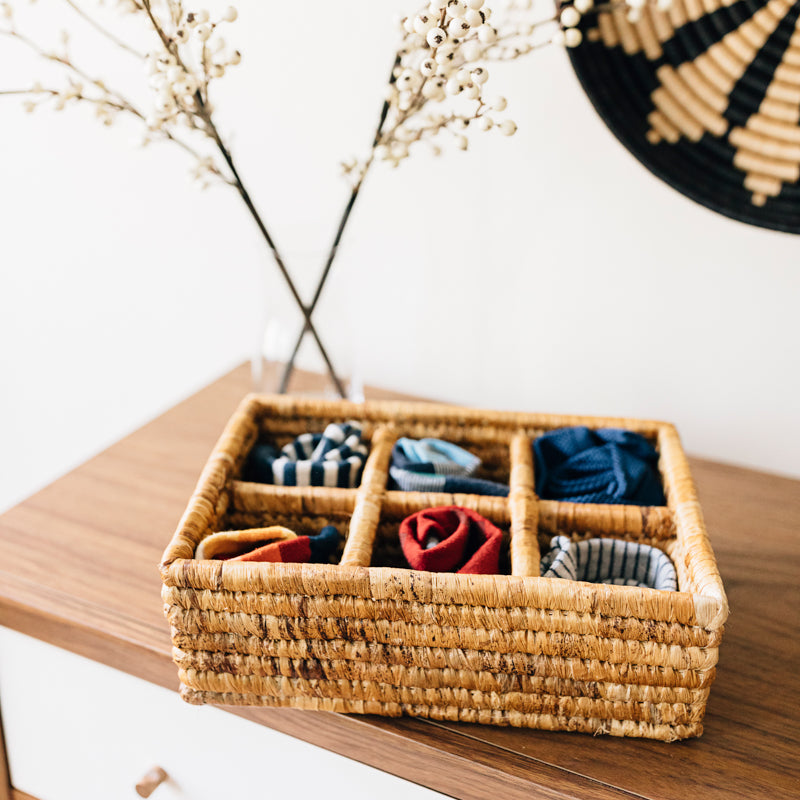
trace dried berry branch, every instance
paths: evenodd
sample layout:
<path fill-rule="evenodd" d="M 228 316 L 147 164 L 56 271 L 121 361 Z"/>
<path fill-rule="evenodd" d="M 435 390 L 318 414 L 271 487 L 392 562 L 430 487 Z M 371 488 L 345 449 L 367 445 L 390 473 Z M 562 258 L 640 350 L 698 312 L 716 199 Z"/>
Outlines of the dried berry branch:
<path fill-rule="evenodd" d="M 418 142 L 430 142 L 443 131 L 452 135 L 458 148 L 466 151 L 469 143 L 464 132 L 473 122 L 486 131 L 495 127 L 495 121 L 489 113 L 503 113 L 507 101 L 501 97 L 490 101 L 484 100 L 483 89 L 489 78 L 489 72 L 482 62 L 496 59 L 503 42 L 521 34 L 515 27 L 501 35 L 488 24 L 492 12 L 483 0 L 433 0 L 425 10 L 401 21 L 402 36 L 388 84 L 386 97 L 369 153 L 362 162 L 352 160 L 342 165 L 345 173 L 353 179 L 351 191 L 308 309 L 311 314 L 315 310 L 328 279 L 345 229 L 367 175 L 374 163 L 382 161 L 395 166 L 409 156 L 410 148 Z M 307 328 L 303 325 L 281 378 L 280 391 L 286 391 Z M 437 106 L 458 96 L 462 102 L 460 107 L 423 113 L 432 106 Z M 495 128 L 505 135 L 514 135 L 517 125 L 507 118 L 497 124 Z M 476 103 L 464 105 L 464 100 Z"/>
<path fill-rule="evenodd" d="M 346 226 L 367 174 L 375 162 L 382 161 L 396 167 L 409 156 L 412 146 L 425 142 L 437 156 L 442 150 L 434 141 L 442 132 L 451 135 L 458 149 L 468 150 L 467 129 L 496 130 L 508 137 L 517 131 L 516 123 L 511 119 L 497 120 L 495 114 L 504 112 L 507 106 L 506 98 L 484 99 L 484 89 L 490 75 L 485 63 L 510 61 L 550 45 L 579 46 L 582 41 L 582 33 L 577 26 L 585 14 L 627 7 L 629 19 L 636 21 L 648 1 L 663 11 L 669 7 L 671 0 L 615 0 L 596 6 L 593 0 L 578 0 L 542 17 L 534 0 L 507 0 L 497 23 L 491 9 L 483 0 L 432 0 L 416 14 L 401 20 L 401 39 L 377 133 L 369 153 L 361 162 L 355 159 L 342 163 L 343 170 L 353 181 L 352 189 L 318 281 L 309 310 L 313 314 L 330 274 Z M 281 392 L 287 388 L 307 328 L 303 325 L 281 379 Z M 443 108 L 441 104 L 460 103 L 460 108 Z"/>
<path fill-rule="evenodd" d="M 314 338 L 337 391 L 344 397 L 344 386 L 339 378 L 273 238 L 243 181 L 234 159 L 215 122 L 209 97 L 211 82 L 224 76 L 226 69 L 241 62 L 241 53 L 227 49 L 223 39 L 216 35 L 219 25 L 235 22 L 238 14 L 232 6 L 217 20 L 212 20 L 206 10 L 184 13 L 183 2 L 173 0 L 122 0 L 124 11 L 145 16 L 157 40 L 157 47 L 147 54 L 141 54 L 99 23 L 73 0 L 64 1 L 95 31 L 130 54 L 144 58 L 150 87 L 154 93 L 154 108 L 146 113 L 131 102 L 121 93 L 107 87 L 105 82 L 92 76 L 74 62 L 68 51 L 69 36 L 62 34 L 62 52 L 48 51 L 16 27 L 11 2 L 0 2 L 1 35 L 15 40 L 41 57 L 62 67 L 69 77 L 64 89 L 47 88 L 35 83 L 31 90 L 11 89 L 0 92 L 0 96 L 24 96 L 24 109 L 31 112 L 47 101 L 57 111 L 72 103 L 92 104 L 104 125 L 111 125 L 117 113 L 125 113 L 145 124 L 147 129 L 143 144 L 159 138 L 174 142 L 194 158 L 193 174 L 205 187 L 209 178 L 217 179 L 236 189 L 268 247 L 279 270 L 304 318 L 304 327 Z M 205 153 L 190 144 L 176 130 L 181 125 L 188 136 L 203 136 L 213 149 Z"/>
<path fill-rule="evenodd" d="M 316 343 L 336 390 L 342 397 L 346 396 L 344 385 L 336 373 L 331 360 L 311 319 L 310 311 L 305 305 L 268 229 L 241 177 L 230 150 L 224 142 L 213 120 L 213 109 L 208 99 L 208 86 L 212 77 L 221 77 L 225 70 L 214 76 L 214 69 L 208 67 L 206 44 L 213 34 L 216 24 L 209 21 L 207 12 L 186 15 L 185 26 L 177 28 L 175 38 L 170 38 L 153 12 L 151 0 L 141 0 L 143 7 L 165 48 L 174 62 L 172 66 L 184 71 L 178 78 L 186 83 L 184 92 L 174 92 L 172 96 L 180 98 L 176 106 L 179 113 L 189 113 L 200 121 L 199 127 L 212 139 L 231 173 L 234 185 L 271 251 L 275 262 L 304 318 L 304 330 L 310 332 Z M 186 78 L 191 75 L 184 61 L 179 45 L 189 40 L 187 29 L 194 29 L 196 37 L 201 41 L 200 67 L 202 71 L 202 81 L 189 83 Z M 225 22 L 234 22 L 237 13 L 231 7 L 226 14 Z"/>
<path fill-rule="evenodd" d="M 86 12 L 72 0 L 63 0 L 69 6 L 92 28 L 121 49 L 140 59 L 144 59 L 145 55 L 129 45 L 106 28 Z"/>

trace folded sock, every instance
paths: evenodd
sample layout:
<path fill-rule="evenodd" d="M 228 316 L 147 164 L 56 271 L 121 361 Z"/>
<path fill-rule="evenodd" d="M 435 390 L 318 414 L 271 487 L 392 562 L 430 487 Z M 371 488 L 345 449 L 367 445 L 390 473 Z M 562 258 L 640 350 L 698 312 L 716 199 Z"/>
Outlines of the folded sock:
<path fill-rule="evenodd" d="M 257 528 L 233 531 L 218 532 L 207 537 L 201 542 L 196 551 L 196 559 L 209 559 L 228 560 L 250 551 L 272 544 L 297 538 L 296 532 L 282 526 L 270 526 L 263 528 Z"/>
<path fill-rule="evenodd" d="M 597 583 L 634 586 L 672 591 L 677 591 L 677 578 L 673 563 L 665 553 L 657 548 L 637 543 L 605 538 L 598 538 L 575 542 L 564 536 L 556 536 L 551 539 L 551 549 L 541 560 L 541 577 L 560 578 Z"/>
<path fill-rule="evenodd" d="M 239 562 L 301 563 L 316 563 L 325 562 L 336 551 L 340 538 L 338 531 L 335 527 L 330 525 L 322 528 L 317 534 L 308 536 L 298 536 L 290 530 L 276 526 L 272 528 L 214 534 L 202 542 L 197 552 L 197 558 L 209 558 Z M 271 537 L 261 537 L 254 535 L 266 531 L 273 532 Z M 202 548 L 211 540 L 216 540 L 211 542 L 211 547 Z"/>
<path fill-rule="evenodd" d="M 335 551 L 340 539 L 337 529 L 333 526 L 324 526 L 318 534 L 298 537 L 270 544 L 242 555 L 232 560 L 243 562 L 301 563 L 315 563 L 326 562 Z"/>
<path fill-rule="evenodd" d="M 510 491 L 507 485 L 472 477 L 482 462 L 479 458 L 465 449 L 446 441 L 430 438 L 418 440 L 400 438 L 393 447 L 390 475 L 395 485 L 403 491 L 462 493 L 498 496 L 507 496 Z"/>
<path fill-rule="evenodd" d="M 471 510 L 454 506 L 422 510 L 404 519 L 399 528 L 399 539 L 405 558 L 412 569 L 436 572 L 456 572 L 464 574 L 497 574 L 503 533 L 488 520 Z"/>
<path fill-rule="evenodd" d="M 618 429 L 605 429 L 593 430 L 580 426 L 555 430 L 536 439 L 533 445 L 534 451 L 537 494 L 544 499 L 589 503 L 653 505 L 665 505 L 665 499 L 658 471 L 658 453 L 648 440 L 636 433 Z"/>
<path fill-rule="evenodd" d="M 243 472 L 244 480 L 285 486 L 320 486 L 344 488 L 352 488 L 358 485 L 363 467 L 368 454 L 368 448 L 362 439 L 362 426 L 356 422 L 329 424 L 323 433 L 304 433 L 278 451 L 273 445 L 258 442 L 252 449 Z"/>

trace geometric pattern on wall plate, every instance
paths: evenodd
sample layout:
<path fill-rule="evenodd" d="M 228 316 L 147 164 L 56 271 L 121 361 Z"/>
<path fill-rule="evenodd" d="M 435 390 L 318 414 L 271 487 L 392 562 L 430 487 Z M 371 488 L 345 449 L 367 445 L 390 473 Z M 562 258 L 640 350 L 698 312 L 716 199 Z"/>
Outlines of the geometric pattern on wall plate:
<path fill-rule="evenodd" d="M 631 23 L 624 5 L 585 15 L 581 21 L 584 43 L 568 51 L 577 76 L 600 115 L 618 138 L 653 173 L 693 200 L 734 219 L 772 229 L 800 234 L 800 0 L 675 0 L 665 12 L 648 2 L 637 21 Z"/>

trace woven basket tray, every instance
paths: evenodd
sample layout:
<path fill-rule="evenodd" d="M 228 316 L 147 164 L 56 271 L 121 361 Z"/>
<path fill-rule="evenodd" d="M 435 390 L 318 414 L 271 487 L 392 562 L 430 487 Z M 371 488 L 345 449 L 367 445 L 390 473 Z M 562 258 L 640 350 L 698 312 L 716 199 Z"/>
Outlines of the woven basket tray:
<path fill-rule="evenodd" d="M 419 403 L 351 403 L 249 395 L 234 415 L 214 450 L 161 564 L 164 600 L 185 700 L 194 703 L 276 706 L 395 716 L 404 714 L 435 719 L 674 740 L 699 735 L 728 607 L 686 460 L 675 429 L 667 423 L 640 420 L 491 412 Z M 548 430 L 569 425 L 627 428 L 645 435 L 657 446 L 667 507 L 576 504 L 541 500 L 535 496 L 531 440 Z M 351 419 L 362 420 L 371 449 L 359 489 L 278 487 L 238 481 L 247 453 L 261 434 L 282 446 L 299 434 Z M 400 520 L 417 510 L 436 505 L 460 505 L 476 510 L 507 533 L 499 576 L 417 572 L 404 567 L 397 537 Z M 539 578 L 540 552 L 556 532 L 578 538 L 605 536 L 646 543 L 664 549 L 675 562 L 680 592 Z M 467 448 L 483 459 L 480 477 L 510 482 L 509 498 L 386 491 L 393 442 L 400 436 L 444 438 Z M 198 543 L 211 532 L 274 524 L 306 531 L 334 523 L 347 536 L 337 565 L 235 563 L 192 559 Z"/>

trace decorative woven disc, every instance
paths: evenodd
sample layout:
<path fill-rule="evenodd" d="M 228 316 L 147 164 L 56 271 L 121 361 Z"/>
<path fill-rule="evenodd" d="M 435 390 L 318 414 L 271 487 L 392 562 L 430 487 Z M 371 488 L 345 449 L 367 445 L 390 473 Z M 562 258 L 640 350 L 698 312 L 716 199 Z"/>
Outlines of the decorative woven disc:
<path fill-rule="evenodd" d="M 570 51 L 571 62 L 589 97 L 612 131 L 652 172 L 695 201 L 728 216 L 755 225 L 800 234 L 800 0 L 673 0 L 671 7 L 663 12 L 648 2 L 637 22 L 630 22 L 624 6 L 584 16 L 581 26 L 585 42 Z"/>

